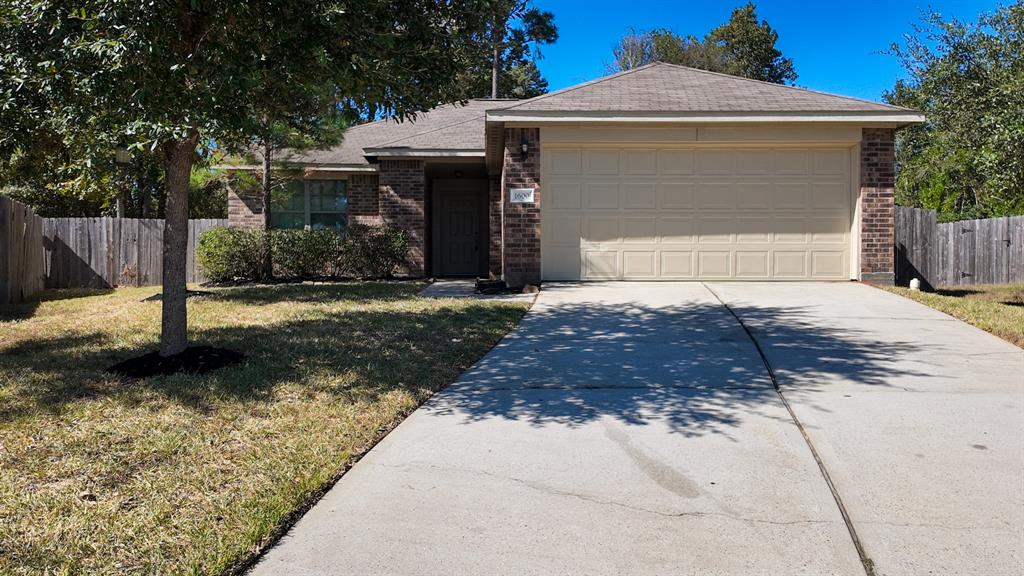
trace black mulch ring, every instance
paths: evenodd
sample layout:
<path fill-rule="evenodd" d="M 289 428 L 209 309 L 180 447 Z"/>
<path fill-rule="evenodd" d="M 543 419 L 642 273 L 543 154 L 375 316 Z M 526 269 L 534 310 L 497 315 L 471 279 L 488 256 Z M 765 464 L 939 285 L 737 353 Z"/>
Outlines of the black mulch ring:
<path fill-rule="evenodd" d="M 240 363 L 246 357 L 242 353 L 227 349 L 204 346 L 192 346 L 175 356 L 161 357 L 157 351 L 123 361 L 108 368 L 108 372 L 133 378 L 142 378 L 159 375 L 168 375 L 181 372 L 192 374 L 203 374 L 219 368 Z"/>
<path fill-rule="evenodd" d="M 200 297 L 205 296 L 213 295 L 216 293 L 208 291 L 204 291 L 186 290 L 186 298 Z M 142 300 L 143 301 L 162 301 L 162 293 L 158 293 L 153 295 Z"/>
<path fill-rule="evenodd" d="M 514 289 L 510 289 L 503 280 L 494 280 L 478 279 L 476 283 L 476 291 L 481 294 L 486 295 L 494 295 L 510 293 L 518 293 L 519 291 Z"/>

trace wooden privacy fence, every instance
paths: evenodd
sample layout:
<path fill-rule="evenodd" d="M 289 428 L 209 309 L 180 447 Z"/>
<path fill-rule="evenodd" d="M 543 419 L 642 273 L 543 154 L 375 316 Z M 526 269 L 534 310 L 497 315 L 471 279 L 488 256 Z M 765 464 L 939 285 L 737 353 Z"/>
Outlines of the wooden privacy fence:
<path fill-rule="evenodd" d="M 42 220 L 30 208 L 8 198 L 0 196 L 0 305 L 23 302 L 43 288 L 43 273 Z"/>
<path fill-rule="evenodd" d="M 938 224 L 935 211 L 915 208 L 896 207 L 896 280 L 899 285 L 907 285 L 912 278 L 918 277 L 926 288 L 946 286 L 1024 282 L 1024 216 L 959 221 Z"/>
<path fill-rule="evenodd" d="M 159 285 L 162 281 L 164 220 L 155 219 L 81 218 L 47 218 L 42 221 L 43 236 L 42 241 L 45 251 L 43 262 L 45 286 L 49 288 L 135 286 Z M 196 219 L 188 222 L 187 282 L 200 282 L 205 280 L 198 267 L 195 256 L 195 248 L 200 234 L 212 228 L 227 225 L 227 219 Z"/>

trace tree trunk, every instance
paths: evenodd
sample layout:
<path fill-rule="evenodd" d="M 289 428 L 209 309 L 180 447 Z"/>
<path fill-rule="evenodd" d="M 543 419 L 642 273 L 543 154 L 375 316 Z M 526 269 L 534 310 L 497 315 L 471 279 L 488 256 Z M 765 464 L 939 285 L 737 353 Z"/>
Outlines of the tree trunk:
<path fill-rule="evenodd" d="M 159 353 L 163 357 L 173 356 L 184 351 L 187 345 L 186 272 L 186 260 L 188 236 L 188 194 L 191 169 L 195 160 L 198 136 L 194 131 L 188 138 L 168 141 L 162 145 L 166 174 L 166 193 L 165 224 L 163 244 L 163 272 L 161 337 Z"/>
<path fill-rule="evenodd" d="M 498 99 L 498 80 L 500 60 L 499 42 L 496 38 L 493 45 L 492 64 L 492 82 L 491 99 Z"/>
<path fill-rule="evenodd" d="M 263 229 L 263 269 L 262 274 L 265 280 L 273 277 L 272 255 L 269 231 L 271 227 L 271 195 L 272 191 L 271 164 L 273 149 L 268 140 L 263 142 L 262 172 L 261 176 L 262 194 L 261 206 L 264 220 Z"/>

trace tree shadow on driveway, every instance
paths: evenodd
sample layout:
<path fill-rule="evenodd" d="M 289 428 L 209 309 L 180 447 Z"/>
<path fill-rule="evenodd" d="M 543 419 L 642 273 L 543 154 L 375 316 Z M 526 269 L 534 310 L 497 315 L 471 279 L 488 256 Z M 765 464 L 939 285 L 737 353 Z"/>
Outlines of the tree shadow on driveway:
<path fill-rule="evenodd" d="M 467 423 L 495 417 L 526 422 L 535 426 L 553 424 L 580 426 L 608 416 L 635 426 L 663 420 L 673 432 L 689 436 L 727 432 L 740 423 L 749 411 L 779 416 L 780 402 L 756 347 L 736 319 L 721 304 L 696 302 L 667 306 L 576 304 L 536 308 L 493 351 L 425 407 L 434 413 L 460 415 Z M 741 318 L 755 318 L 760 328 L 800 352 L 787 356 L 786 375 L 802 390 L 816 390 L 838 379 L 885 388 L 891 378 L 910 373 L 893 362 L 893 350 L 912 352 L 921 348 L 918 343 L 879 340 L 878 335 L 825 325 L 801 307 L 742 306 L 734 309 Z"/>

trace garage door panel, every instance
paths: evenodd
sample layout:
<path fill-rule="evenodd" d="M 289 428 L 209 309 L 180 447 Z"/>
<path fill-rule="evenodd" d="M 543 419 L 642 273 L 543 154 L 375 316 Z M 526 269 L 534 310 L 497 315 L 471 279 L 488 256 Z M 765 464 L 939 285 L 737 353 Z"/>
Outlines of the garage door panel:
<path fill-rule="evenodd" d="M 582 173 L 581 166 L 581 151 L 577 150 L 552 150 L 545 155 L 549 158 L 550 173 L 553 175 L 579 175 Z"/>
<path fill-rule="evenodd" d="M 773 173 L 774 163 L 774 151 L 770 150 L 741 150 L 735 154 L 734 162 L 735 168 L 735 173 L 742 175 L 769 175 Z"/>
<path fill-rule="evenodd" d="M 738 217 L 734 223 L 735 237 L 736 244 L 744 245 L 755 244 L 762 244 L 766 245 L 771 243 L 773 222 L 770 218 L 756 217 Z"/>
<path fill-rule="evenodd" d="M 818 150 L 813 152 L 813 173 L 820 176 L 824 175 L 841 176 L 845 175 L 847 171 L 846 167 L 849 157 L 847 152 L 839 150 Z"/>
<path fill-rule="evenodd" d="M 610 215 L 608 216 L 593 216 L 585 217 L 584 222 L 584 233 L 582 239 L 584 243 L 619 243 L 619 231 L 618 227 L 619 219 L 618 215 Z"/>
<path fill-rule="evenodd" d="M 725 182 L 701 182 L 697 184 L 694 195 L 696 208 L 699 210 L 731 210 L 735 208 L 736 202 L 736 192 L 731 183 Z"/>
<path fill-rule="evenodd" d="M 693 255 L 693 251 L 667 250 L 660 251 L 660 277 L 668 279 L 687 279 L 694 277 Z"/>
<path fill-rule="evenodd" d="M 833 277 L 842 276 L 845 269 L 845 253 L 839 250 L 831 251 L 812 250 L 811 255 L 811 275 L 814 277 Z"/>
<path fill-rule="evenodd" d="M 620 222 L 620 226 L 622 242 L 628 244 L 653 244 L 657 242 L 657 222 L 654 216 L 646 217 L 623 217 Z"/>
<path fill-rule="evenodd" d="M 618 269 L 618 260 L 619 252 L 607 250 L 586 250 L 584 254 L 584 260 L 585 264 L 584 271 L 586 277 L 594 279 L 618 279 L 620 276 Z"/>
<path fill-rule="evenodd" d="M 618 175 L 620 172 L 620 152 L 617 150 L 587 150 L 584 155 L 585 161 L 585 167 L 587 175 Z"/>
<path fill-rule="evenodd" d="M 652 249 L 648 250 L 627 250 L 623 251 L 623 273 L 624 277 L 641 279 L 643 278 L 652 279 L 657 277 L 656 258 L 656 251 Z"/>
<path fill-rule="evenodd" d="M 657 218 L 656 229 L 656 234 L 662 244 L 688 244 L 693 242 L 693 217 L 686 217 L 661 216 Z"/>
<path fill-rule="evenodd" d="M 775 250 L 773 253 L 773 273 L 776 278 L 801 279 L 809 277 L 807 268 L 808 256 L 807 252 L 803 250 L 795 251 Z"/>
<path fill-rule="evenodd" d="M 743 148 L 674 148 L 654 145 L 649 147 L 613 149 L 603 148 L 545 149 L 542 203 L 542 268 L 545 279 L 734 279 L 757 280 L 846 279 L 850 273 L 850 231 L 853 200 L 850 190 L 849 149 Z M 564 154 L 548 155 L 556 149 Z"/>
<path fill-rule="evenodd" d="M 632 182 L 626 181 L 621 186 L 621 195 L 620 204 L 623 208 L 630 209 L 655 209 L 657 206 L 656 199 L 657 195 L 656 182 L 652 181 L 646 182 Z"/>
<path fill-rule="evenodd" d="M 732 231 L 735 227 L 733 225 L 734 220 L 731 218 L 719 218 L 703 217 L 696 220 L 694 228 L 696 232 L 697 242 L 701 244 L 729 244 L 733 242 L 733 235 Z"/>
<path fill-rule="evenodd" d="M 850 201 L 847 183 L 840 181 L 816 181 L 811 184 L 812 189 L 810 206 L 815 209 L 842 210 L 847 206 Z"/>
<path fill-rule="evenodd" d="M 808 151 L 804 150 L 778 150 L 775 155 L 775 173 L 777 176 L 800 175 L 804 175 L 808 173 L 809 166 L 808 155 Z"/>
<path fill-rule="evenodd" d="M 583 184 L 583 204 L 585 209 L 600 210 L 617 209 L 619 205 L 620 186 L 618 182 L 598 182 L 590 181 Z"/>
<path fill-rule="evenodd" d="M 547 221 L 551 224 L 544 229 L 543 233 L 549 237 L 549 241 L 551 245 L 560 246 L 578 246 L 582 235 L 582 217 L 573 215 L 560 215 L 553 216 Z"/>
<path fill-rule="evenodd" d="M 550 196 L 549 206 L 553 209 L 560 210 L 576 210 L 582 207 L 581 199 L 582 197 L 582 185 L 577 182 L 563 182 L 555 182 L 545 188 L 545 194 Z"/>
<path fill-rule="evenodd" d="M 657 150 L 649 149 L 651 150 L 627 150 L 625 153 L 625 174 L 630 175 L 644 175 L 655 176 L 657 173 Z"/>
<path fill-rule="evenodd" d="M 571 246 L 545 246 L 543 253 L 542 267 L 545 279 L 571 281 L 581 279 L 581 253 L 578 245 Z"/>
<path fill-rule="evenodd" d="M 740 250 L 735 252 L 736 268 L 735 276 L 738 278 L 749 279 L 766 279 L 770 277 L 769 258 L 769 251 L 765 249 L 763 250 Z"/>
<path fill-rule="evenodd" d="M 772 198 L 773 199 L 772 208 L 781 211 L 801 211 L 807 208 L 809 196 L 809 184 L 805 182 L 788 181 L 779 183 L 774 186 Z"/>
<path fill-rule="evenodd" d="M 766 210 L 771 208 L 770 200 L 772 196 L 771 192 L 772 184 L 767 181 L 758 181 L 756 182 L 739 182 L 734 185 L 736 196 L 736 208 L 740 210 Z"/>
<path fill-rule="evenodd" d="M 699 150 L 696 155 L 696 162 L 697 174 L 702 175 L 729 175 L 733 173 L 733 167 L 735 156 L 735 151 L 723 150 Z"/>
<path fill-rule="evenodd" d="M 694 205 L 693 197 L 695 184 L 691 182 L 673 182 L 661 182 L 657 184 L 659 199 L 659 208 L 669 210 L 681 210 L 692 209 Z"/>
<path fill-rule="evenodd" d="M 658 163 L 659 173 L 666 176 L 679 175 L 689 175 L 694 173 L 695 169 L 695 152 L 692 150 L 660 150 L 658 153 Z"/>
<path fill-rule="evenodd" d="M 708 278 L 727 278 L 732 276 L 732 261 L 733 253 L 730 251 L 716 251 L 702 250 L 698 252 L 697 259 L 698 267 L 697 272 L 698 276 Z"/>

